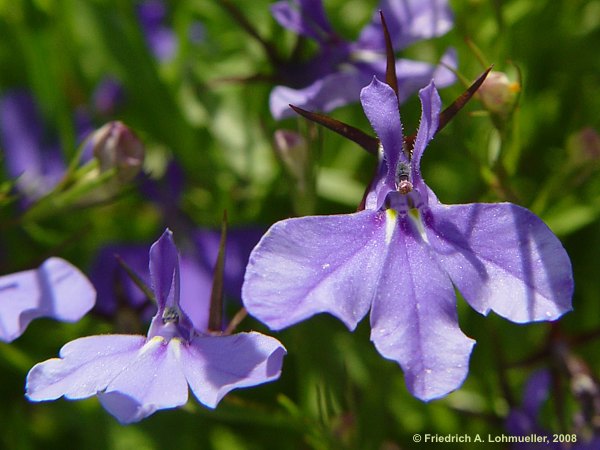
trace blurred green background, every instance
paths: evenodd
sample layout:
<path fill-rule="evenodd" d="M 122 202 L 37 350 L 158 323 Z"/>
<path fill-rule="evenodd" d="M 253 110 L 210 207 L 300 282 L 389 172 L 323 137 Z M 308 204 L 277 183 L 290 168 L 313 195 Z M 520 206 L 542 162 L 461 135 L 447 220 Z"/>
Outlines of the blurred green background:
<path fill-rule="evenodd" d="M 75 325 L 43 320 L 33 322 L 26 333 L 12 344 L 0 344 L 0 447 L 11 449 L 56 448 L 114 449 L 386 449 L 414 448 L 413 433 L 505 434 L 504 419 L 511 408 L 519 405 L 525 380 L 538 367 L 553 369 L 557 382 L 539 420 L 548 432 L 571 432 L 582 404 L 573 393 L 573 376 L 561 369 L 565 359 L 554 350 L 564 347 L 568 358 L 579 358 L 595 378 L 600 374 L 600 291 L 598 253 L 600 249 L 600 137 L 600 6 L 600 0 L 454 0 L 455 26 L 447 35 L 409 47 L 401 55 L 434 62 L 449 45 L 458 50 L 458 73 L 471 82 L 490 64 L 521 84 L 516 109 L 504 118 L 492 117 L 475 98 L 430 145 L 422 164 L 424 177 L 443 203 L 510 200 L 537 212 L 561 239 L 572 259 L 575 281 L 574 309 L 557 324 L 516 325 L 492 315 L 484 319 L 458 299 L 461 329 L 478 342 L 471 357 L 471 371 L 463 387 L 445 398 L 424 404 L 407 393 L 399 366 L 380 357 L 370 342 L 367 319 L 352 333 L 330 316 L 319 316 L 275 335 L 289 349 L 280 381 L 228 395 L 214 412 L 191 400 L 184 409 L 160 411 L 137 425 L 121 426 L 93 400 L 31 404 L 23 397 L 25 373 L 37 362 L 55 356 L 62 345 L 75 337 L 116 330 L 116 324 L 90 316 Z M 67 160 L 76 154 L 75 110 L 90 103 L 97 84 L 108 75 L 120 81 L 125 91 L 122 105 L 112 114 L 94 117 L 97 126 L 108 120 L 120 119 L 136 131 L 146 146 L 145 172 L 160 180 L 169 160 L 176 159 L 184 168 L 186 184 L 179 206 L 197 226 L 217 228 L 226 208 L 230 225 L 269 225 L 282 218 L 309 213 L 329 214 L 354 212 L 375 165 L 373 158 L 356 145 L 296 118 L 275 122 L 268 109 L 269 82 L 243 82 L 249 75 L 274 73 L 263 50 L 217 0 L 169 1 L 165 23 L 177 34 L 177 52 L 170 61 L 157 61 L 147 46 L 135 12 L 136 2 L 113 0 L 0 0 L 0 95 L 14 88 L 27 88 L 38 102 L 47 128 L 57 135 Z M 50 255 L 60 255 L 86 271 L 98 249 L 110 242 L 153 242 L 171 220 L 134 188 L 97 207 L 68 209 L 31 224 L 15 222 L 19 208 L 9 199 L 6 175 L 0 185 L 1 227 L 0 269 L 2 274 L 33 267 Z M 273 148 L 273 133 L 281 127 L 310 135 L 316 189 L 302 197 L 293 178 L 282 166 Z M 379 3 L 375 0 L 323 0 L 332 22 L 345 38 L 354 38 Z M 272 41 L 283 54 L 290 53 L 294 37 L 280 28 L 269 14 L 269 0 L 231 0 L 266 40 Z M 366 131 L 371 130 L 358 103 L 334 111 L 331 115 Z M 405 130 L 415 130 L 420 112 L 416 96 L 401 107 Z M 440 92 L 445 105 L 453 101 L 465 87 L 460 82 Z M 239 328 L 268 332 L 263 325 L 248 317 Z M 190 38 L 190 27 L 202 26 L 200 39 Z M 462 448 L 460 444 L 436 444 L 445 448 Z M 504 444 L 487 444 L 488 448 L 504 448 Z"/>

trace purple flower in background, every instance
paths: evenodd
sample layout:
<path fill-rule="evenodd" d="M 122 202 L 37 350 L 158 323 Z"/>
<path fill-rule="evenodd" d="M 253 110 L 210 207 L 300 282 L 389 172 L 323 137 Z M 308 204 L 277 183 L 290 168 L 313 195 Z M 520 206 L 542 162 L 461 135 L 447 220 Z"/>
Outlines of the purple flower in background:
<path fill-rule="evenodd" d="M 12 178 L 16 179 L 16 189 L 23 195 L 25 207 L 39 199 L 51 191 L 65 175 L 67 167 L 62 150 L 56 137 L 47 131 L 37 104 L 31 94 L 23 90 L 13 90 L 5 94 L 0 100 L 0 134 L 7 173 Z M 82 143 L 94 129 L 92 114 L 87 107 L 81 105 L 74 110 L 73 123 L 78 143 Z M 108 107 L 108 93 L 98 92 L 107 89 L 102 82 L 98 89 L 96 100 Z M 81 156 L 81 162 L 89 161 L 93 157 L 91 145 L 86 145 Z M 118 101 L 114 97 L 109 101 Z M 116 109 L 116 103 L 111 106 Z"/>
<path fill-rule="evenodd" d="M 177 50 L 177 40 L 176 35 L 172 29 L 164 25 L 164 22 L 167 14 L 165 4 L 160 0 L 147 0 L 140 3 L 137 8 L 137 14 L 147 43 L 154 56 L 161 62 L 167 62 L 173 58 Z"/>
<path fill-rule="evenodd" d="M 95 111 L 103 116 L 113 116 L 117 110 L 123 103 L 125 98 L 125 94 L 123 86 L 120 81 L 113 77 L 105 77 L 97 85 L 93 93 L 92 103 Z"/>
<path fill-rule="evenodd" d="M 39 268 L 6 275 L 0 277 L 0 340 L 10 342 L 22 335 L 31 321 L 41 317 L 49 317 L 60 321 L 75 322 L 82 318 L 93 306 L 96 298 L 96 293 L 93 286 L 81 272 L 65 260 L 53 257 L 45 261 Z"/>
<path fill-rule="evenodd" d="M 540 424 L 539 418 L 543 404 L 548 400 L 551 387 L 551 373 L 546 370 L 538 370 L 531 375 L 527 381 L 524 391 L 521 407 L 512 409 L 506 418 L 505 429 L 513 436 L 531 437 L 531 435 L 547 438 L 547 442 L 536 443 L 524 442 L 515 444 L 510 448 L 519 449 L 548 449 L 559 450 L 563 449 L 584 450 L 592 450 L 600 448 L 600 437 L 594 436 L 587 440 L 579 434 L 561 434 L 569 438 L 565 443 L 554 442 L 552 434 L 543 428 Z"/>
<path fill-rule="evenodd" d="M 5 94 L 0 101 L 0 132 L 6 169 L 10 177 L 17 179 L 16 186 L 27 200 L 33 201 L 41 197 L 52 189 L 60 180 L 65 173 L 66 167 L 60 148 L 57 142 L 46 135 L 40 112 L 32 96 L 25 91 L 15 90 Z"/>
<path fill-rule="evenodd" d="M 370 309 L 371 339 L 384 357 L 397 361 L 404 371 L 410 393 L 425 401 L 443 396 L 460 386 L 467 375 L 470 355 L 474 342 L 463 334 L 458 326 L 455 287 L 475 310 L 485 315 L 492 311 L 516 323 L 556 319 L 570 309 L 573 284 L 570 260 L 559 240 L 539 218 L 526 209 L 510 203 L 449 205 L 441 204 L 421 176 L 420 161 L 425 148 L 438 129 L 441 101 L 433 82 L 419 92 L 422 114 L 413 150 L 405 149 L 397 95 L 391 87 L 375 79 L 361 91 L 362 106 L 381 143 L 379 168 L 366 199 L 366 209 L 353 214 L 296 218 L 280 221 L 270 228 L 251 254 L 241 295 L 248 312 L 274 329 L 281 329 L 321 312 L 328 312 L 342 320 L 352 330 Z"/>
<path fill-rule="evenodd" d="M 288 85 L 275 87 L 270 96 L 271 113 L 277 120 L 293 115 L 288 105 L 293 104 L 304 109 L 327 112 L 358 100 L 361 88 L 370 82 L 374 75 L 384 79 L 386 61 L 384 36 L 382 32 L 379 13 L 374 14 L 370 23 L 363 28 L 356 42 L 348 42 L 335 33 L 326 16 L 321 0 L 283 0 L 275 3 L 271 8 L 274 18 L 284 27 L 302 36 L 316 41 L 319 47 L 318 53 L 308 61 L 284 67 L 282 74 Z M 382 10 L 387 20 L 393 47 L 397 49 L 402 49 L 419 40 L 444 35 L 452 26 L 452 15 L 446 0 L 381 0 L 378 10 Z M 434 78 L 439 87 L 454 83 L 455 77 L 445 66 L 456 67 L 455 51 L 448 51 L 442 59 L 444 65 L 436 66 L 423 62 L 401 59 L 396 60 L 396 69 L 401 102 L 406 100 L 411 94 Z"/>
<path fill-rule="evenodd" d="M 80 399 L 97 395 L 104 408 L 123 424 L 139 421 L 160 409 L 174 408 L 186 404 L 188 397 L 188 385 L 199 401 L 210 408 L 215 408 L 223 396 L 233 389 L 252 386 L 274 380 L 279 377 L 285 349 L 276 339 L 254 332 L 231 335 L 211 335 L 195 328 L 180 302 L 180 280 L 178 255 L 171 233 L 168 229 L 150 250 L 150 275 L 158 306 L 158 310 L 151 323 L 147 336 L 119 335 L 92 336 L 78 339 L 67 344 L 60 350 L 60 359 L 52 359 L 34 366 L 27 375 L 26 396 L 33 401 L 53 400 L 63 396 L 69 399 Z"/>

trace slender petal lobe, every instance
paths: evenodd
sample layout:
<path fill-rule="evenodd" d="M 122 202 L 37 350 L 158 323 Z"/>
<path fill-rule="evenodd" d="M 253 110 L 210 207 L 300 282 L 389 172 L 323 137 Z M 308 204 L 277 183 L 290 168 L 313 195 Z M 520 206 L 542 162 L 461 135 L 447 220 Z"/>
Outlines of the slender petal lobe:
<path fill-rule="evenodd" d="M 166 230 L 158 241 L 153 244 L 150 250 L 150 261 L 149 265 L 151 278 L 159 308 L 163 307 L 167 304 L 171 305 L 176 297 L 178 300 L 179 292 L 179 270 L 177 249 L 174 244 L 171 230 Z"/>
<path fill-rule="evenodd" d="M 413 150 L 411 167 L 413 183 L 419 187 L 424 187 L 420 171 L 420 161 L 426 147 L 436 134 L 438 128 L 439 116 L 441 109 L 441 100 L 432 80 L 429 85 L 419 91 L 419 96 L 421 101 L 422 111 L 420 122 Z"/>

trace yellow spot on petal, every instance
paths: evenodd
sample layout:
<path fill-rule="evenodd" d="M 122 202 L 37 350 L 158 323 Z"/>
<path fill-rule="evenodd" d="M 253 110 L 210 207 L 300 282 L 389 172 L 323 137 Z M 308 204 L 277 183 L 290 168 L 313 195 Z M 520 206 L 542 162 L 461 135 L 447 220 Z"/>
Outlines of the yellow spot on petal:
<path fill-rule="evenodd" d="M 161 336 L 155 336 L 150 339 L 150 340 L 146 342 L 142 348 L 140 350 L 140 355 L 144 354 L 160 345 L 165 341 L 165 338 Z"/>
<path fill-rule="evenodd" d="M 174 356 L 178 359 L 180 358 L 181 352 L 182 341 L 178 338 L 172 338 L 169 343 L 169 348 L 171 352 L 173 352 Z"/>
<path fill-rule="evenodd" d="M 425 230 L 421 217 L 421 215 L 418 209 L 415 208 L 410 210 L 408 216 L 414 224 L 415 224 L 418 231 L 423 240 L 428 243 L 428 239 Z"/>
<path fill-rule="evenodd" d="M 390 243 L 396 226 L 397 218 L 397 212 L 392 209 L 386 209 L 386 231 L 385 240 L 386 244 Z"/>

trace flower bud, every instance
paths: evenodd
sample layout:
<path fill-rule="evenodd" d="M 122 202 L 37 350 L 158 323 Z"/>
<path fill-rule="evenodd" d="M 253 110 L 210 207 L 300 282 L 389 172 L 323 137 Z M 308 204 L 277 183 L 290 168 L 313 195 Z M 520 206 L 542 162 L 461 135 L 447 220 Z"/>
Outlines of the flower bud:
<path fill-rule="evenodd" d="M 95 132 L 91 138 L 91 144 L 93 148 L 93 154 L 99 163 L 101 172 L 115 168 L 118 180 L 124 183 L 132 180 L 140 172 L 143 163 L 145 150 L 143 145 L 139 139 L 126 125 L 119 121 L 114 121 L 106 124 Z"/>
<path fill-rule="evenodd" d="M 510 114 L 514 107 L 521 85 L 517 82 L 510 82 L 506 74 L 502 72 L 491 71 L 481 86 L 478 91 L 481 101 L 486 109 L 492 113 L 504 116 Z"/>

